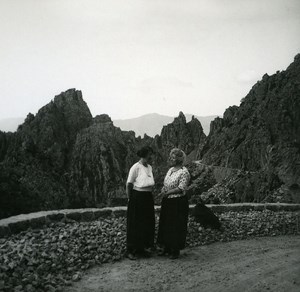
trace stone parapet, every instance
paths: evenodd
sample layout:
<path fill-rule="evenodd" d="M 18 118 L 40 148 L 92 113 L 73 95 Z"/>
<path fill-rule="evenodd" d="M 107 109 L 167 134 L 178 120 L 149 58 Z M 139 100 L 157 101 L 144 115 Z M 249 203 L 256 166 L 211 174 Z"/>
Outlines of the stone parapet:
<path fill-rule="evenodd" d="M 47 227 L 50 223 L 61 222 L 86 221 L 91 221 L 109 217 L 122 217 L 126 216 L 127 208 L 126 206 L 122 206 L 118 207 L 95 208 L 73 209 L 68 209 L 44 211 L 26 214 L 22 214 L 3 219 L 0 220 L 0 237 L 4 237 L 27 230 L 28 228 L 37 229 Z M 216 213 L 250 211 L 250 210 L 259 211 L 267 210 L 276 211 L 300 211 L 300 204 L 269 203 L 264 204 L 254 203 L 240 203 L 242 204 L 206 205 L 209 207 Z M 160 212 L 160 206 L 155 206 L 156 213 Z M 190 212 L 192 211 L 195 205 L 190 205 Z"/>

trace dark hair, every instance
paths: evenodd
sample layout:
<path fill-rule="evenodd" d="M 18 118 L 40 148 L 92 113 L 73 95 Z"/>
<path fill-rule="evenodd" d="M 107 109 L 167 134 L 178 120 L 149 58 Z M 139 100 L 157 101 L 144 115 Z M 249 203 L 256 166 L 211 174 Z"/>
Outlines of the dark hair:
<path fill-rule="evenodd" d="M 149 146 L 145 146 L 143 147 L 137 151 L 137 155 L 141 158 L 143 158 L 147 157 L 147 155 L 151 153 L 152 154 L 154 153 L 153 149 Z"/>

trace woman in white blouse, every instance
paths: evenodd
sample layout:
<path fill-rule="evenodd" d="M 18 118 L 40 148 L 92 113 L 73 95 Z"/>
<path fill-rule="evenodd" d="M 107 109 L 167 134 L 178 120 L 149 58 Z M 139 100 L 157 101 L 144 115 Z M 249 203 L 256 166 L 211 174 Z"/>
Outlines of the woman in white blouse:
<path fill-rule="evenodd" d="M 167 173 L 164 180 L 164 185 L 160 195 L 163 196 L 160 215 L 158 236 L 157 243 L 164 248 L 160 255 L 169 255 L 171 259 L 175 259 L 179 257 L 180 252 L 185 246 L 186 239 L 189 208 L 188 199 L 185 192 L 190 180 L 190 175 L 186 167 L 183 166 L 186 156 L 184 152 L 177 148 L 171 150 L 169 158 L 169 163 L 171 167 Z"/>
<path fill-rule="evenodd" d="M 151 147 L 147 146 L 140 149 L 137 154 L 141 159 L 131 167 L 127 180 L 126 191 L 128 197 L 127 220 L 127 257 L 133 260 L 139 255 L 149 256 L 151 254 L 146 250 L 154 246 L 155 223 L 154 202 L 152 192 L 155 183 L 153 177 L 152 168 L 150 164 L 152 160 L 153 150 Z"/>

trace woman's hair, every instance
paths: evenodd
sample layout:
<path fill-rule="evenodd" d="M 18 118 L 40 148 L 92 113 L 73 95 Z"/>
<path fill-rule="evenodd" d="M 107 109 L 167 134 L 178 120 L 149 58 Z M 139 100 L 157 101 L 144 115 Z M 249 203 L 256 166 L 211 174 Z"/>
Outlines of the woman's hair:
<path fill-rule="evenodd" d="M 153 149 L 149 146 L 145 146 L 143 147 L 137 151 L 137 155 L 141 158 L 144 158 L 148 156 L 148 154 L 152 154 L 154 153 Z"/>
<path fill-rule="evenodd" d="M 170 155 L 175 155 L 176 159 L 176 164 L 181 164 L 181 165 L 185 162 L 186 156 L 185 152 L 178 148 L 174 148 L 170 151 Z"/>

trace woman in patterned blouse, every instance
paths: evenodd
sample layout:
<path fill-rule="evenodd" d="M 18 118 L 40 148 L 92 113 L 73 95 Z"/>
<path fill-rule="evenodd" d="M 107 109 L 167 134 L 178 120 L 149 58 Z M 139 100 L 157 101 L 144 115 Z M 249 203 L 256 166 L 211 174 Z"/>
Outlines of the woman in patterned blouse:
<path fill-rule="evenodd" d="M 183 166 L 184 161 L 186 156 L 184 152 L 177 148 L 171 150 L 169 158 L 169 163 L 171 167 L 167 173 L 164 180 L 164 185 L 160 195 L 163 196 L 160 215 L 158 236 L 157 243 L 164 248 L 160 255 L 170 255 L 171 260 L 179 257 L 180 251 L 185 245 L 187 230 L 187 225 L 189 208 L 188 199 L 185 192 L 190 180 L 190 175 L 186 167 Z"/>

